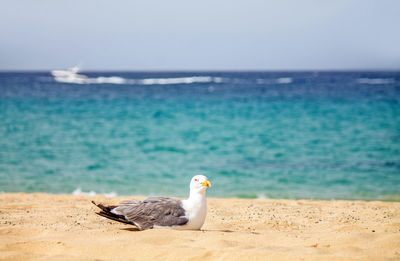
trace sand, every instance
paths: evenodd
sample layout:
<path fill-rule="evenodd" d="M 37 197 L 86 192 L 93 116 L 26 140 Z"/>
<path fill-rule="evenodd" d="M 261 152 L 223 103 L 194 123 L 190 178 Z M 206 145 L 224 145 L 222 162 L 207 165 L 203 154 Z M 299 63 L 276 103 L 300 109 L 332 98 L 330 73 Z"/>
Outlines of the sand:
<path fill-rule="evenodd" d="M 94 214 L 96 207 L 91 204 L 91 200 L 111 204 L 134 198 L 141 199 L 141 197 L 118 197 L 110 198 L 103 196 L 31 194 L 0 194 L 0 260 L 400 260 L 400 202 L 326 201 L 298 200 L 234 199 L 212 198 L 208 200 L 209 207 L 207 219 L 201 231 L 184 231 L 163 229 L 142 231 L 138 231 L 132 226 L 106 220 Z"/>

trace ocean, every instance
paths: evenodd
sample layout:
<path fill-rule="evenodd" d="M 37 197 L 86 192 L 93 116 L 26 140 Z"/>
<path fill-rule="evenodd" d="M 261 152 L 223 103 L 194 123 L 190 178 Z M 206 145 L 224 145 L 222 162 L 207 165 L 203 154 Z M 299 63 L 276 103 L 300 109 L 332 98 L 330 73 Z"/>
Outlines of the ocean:
<path fill-rule="evenodd" d="M 86 77 L 79 81 L 56 79 L 48 72 L 0 72 L 0 192 L 29 192 L 122 195 L 158 195 L 186 197 L 191 176 L 198 174 L 206 175 L 213 185 L 207 192 L 210 197 L 316 199 L 400 200 L 400 72 L 329 72 L 308 71 L 304 72 L 82 72 Z"/>

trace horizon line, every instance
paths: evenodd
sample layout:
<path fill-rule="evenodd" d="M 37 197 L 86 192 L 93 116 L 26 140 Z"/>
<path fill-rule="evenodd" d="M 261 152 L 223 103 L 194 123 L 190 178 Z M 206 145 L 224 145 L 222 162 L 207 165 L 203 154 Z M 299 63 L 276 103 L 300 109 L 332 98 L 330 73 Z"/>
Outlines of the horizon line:
<path fill-rule="evenodd" d="M 131 72 L 140 73 L 144 72 L 165 73 L 175 73 L 208 72 L 212 73 L 221 72 L 230 72 L 234 73 L 245 72 L 253 73 L 262 72 L 400 72 L 400 68 L 396 69 L 394 68 L 364 69 L 358 68 L 360 69 L 341 69 L 335 68 L 337 69 L 170 69 L 166 70 L 162 69 L 102 69 L 95 69 L 81 70 L 80 72 L 94 73 L 99 72 Z M 36 73 L 50 72 L 56 69 L 0 69 L 0 73 L 11 73 L 38 72 Z M 69 68 L 68 66 L 65 70 Z"/>

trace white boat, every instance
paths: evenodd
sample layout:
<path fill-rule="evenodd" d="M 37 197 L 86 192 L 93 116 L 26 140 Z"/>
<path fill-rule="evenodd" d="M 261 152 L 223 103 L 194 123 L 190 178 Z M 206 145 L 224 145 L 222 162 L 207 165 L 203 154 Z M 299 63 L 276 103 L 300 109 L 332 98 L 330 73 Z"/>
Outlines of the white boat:
<path fill-rule="evenodd" d="M 84 75 L 78 73 L 80 69 L 78 66 L 73 66 L 75 67 L 70 68 L 67 70 L 52 70 L 51 73 L 54 77 L 54 78 L 57 82 L 70 83 L 83 84 L 88 82 L 88 77 Z"/>

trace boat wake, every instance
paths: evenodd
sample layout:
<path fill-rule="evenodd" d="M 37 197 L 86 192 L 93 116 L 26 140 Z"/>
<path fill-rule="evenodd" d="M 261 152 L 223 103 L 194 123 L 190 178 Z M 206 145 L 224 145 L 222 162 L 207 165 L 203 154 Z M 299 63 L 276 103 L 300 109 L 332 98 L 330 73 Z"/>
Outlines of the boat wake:
<path fill-rule="evenodd" d="M 115 76 L 111 77 L 97 77 L 93 78 L 85 77 L 87 78 L 75 77 L 54 77 L 55 81 L 63 83 L 84 84 L 119 84 L 142 85 L 163 85 L 182 84 L 205 83 L 219 83 L 223 81 L 220 77 L 198 76 L 189 77 L 169 78 L 159 78 L 137 79 L 126 79 L 121 77 Z"/>
<path fill-rule="evenodd" d="M 64 71 L 62 70 L 55 70 L 50 73 L 54 76 L 54 80 L 61 83 L 84 84 L 121 84 L 144 85 L 161 85 L 182 84 L 205 83 L 220 83 L 224 81 L 223 78 L 218 77 L 204 76 L 179 77 L 173 78 L 157 78 L 135 79 L 126 79 L 122 77 L 117 76 L 105 77 L 95 77 L 91 78 L 85 75 L 79 74 L 78 75 L 79 67 L 76 66 Z"/>
<path fill-rule="evenodd" d="M 199 75 L 193 76 L 163 78 L 155 78 L 129 79 L 118 76 L 113 76 L 107 77 L 103 76 L 99 77 L 89 77 L 82 74 L 78 74 L 80 68 L 76 66 L 66 70 L 55 70 L 51 72 L 56 82 L 76 84 L 113 84 L 136 85 L 170 85 L 202 83 L 213 83 L 217 84 L 221 83 L 238 84 L 253 84 L 255 80 L 255 84 L 269 85 L 292 84 L 294 79 L 290 77 L 270 78 L 249 79 L 239 78 L 219 77 L 206 75 L 200 76 Z M 361 81 L 361 83 L 369 83 L 372 81 Z M 375 83 L 374 79 L 371 83 Z"/>

